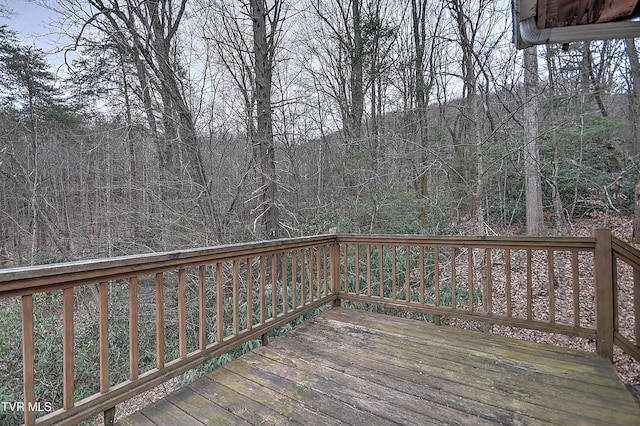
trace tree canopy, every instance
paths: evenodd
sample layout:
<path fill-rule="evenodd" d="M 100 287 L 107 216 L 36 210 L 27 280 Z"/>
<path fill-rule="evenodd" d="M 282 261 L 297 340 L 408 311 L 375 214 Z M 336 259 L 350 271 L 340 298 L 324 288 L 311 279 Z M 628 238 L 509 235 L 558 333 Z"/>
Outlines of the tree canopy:
<path fill-rule="evenodd" d="M 537 62 L 536 81 L 526 80 L 522 54 L 512 45 L 510 8 L 501 2 L 411 2 L 312 0 L 294 3 L 278 0 L 171 1 L 167 0 L 56 0 L 61 26 L 74 41 L 74 58 L 62 77 L 52 73 L 45 52 L 20 43 L 17 33 L 2 25 L 0 32 L 0 262 L 10 265 L 123 254 L 286 236 L 323 233 L 335 225 L 343 232 L 406 233 L 525 233 L 528 207 L 537 207 L 537 220 L 544 220 L 543 234 L 582 217 L 633 213 L 637 163 L 637 50 L 635 40 L 581 42 L 529 50 Z M 538 194 L 532 197 L 525 175 L 538 177 Z"/>

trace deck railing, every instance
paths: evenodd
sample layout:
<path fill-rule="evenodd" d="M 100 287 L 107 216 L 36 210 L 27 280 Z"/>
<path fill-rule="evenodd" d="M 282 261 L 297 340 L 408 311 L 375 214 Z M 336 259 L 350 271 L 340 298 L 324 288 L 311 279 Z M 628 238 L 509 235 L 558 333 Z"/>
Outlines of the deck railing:
<path fill-rule="evenodd" d="M 15 296 L 20 298 L 22 312 L 22 346 L 24 403 L 21 407 L 26 424 L 74 424 L 104 411 L 105 423 L 112 423 L 115 405 L 247 342 L 257 339 L 265 340 L 268 332 L 334 300 L 330 277 L 335 276 L 330 259 L 331 248 L 336 246 L 336 236 L 320 236 L 221 247 L 26 268 L 0 270 L 0 299 Z M 43 401 L 35 391 L 35 368 L 37 355 L 34 351 L 34 313 L 34 297 L 39 293 L 53 293 L 46 303 L 61 307 L 62 325 L 62 378 L 50 377 L 50 383 L 61 383 L 63 390 L 62 402 Z M 75 397 L 74 328 L 75 307 L 79 299 L 96 288 L 99 349 L 99 388 L 90 396 L 77 401 Z M 128 322 L 128 364 L 125 378 L 115 379 L 113 361 L 110 357 L 110 328 L 117 319 L 112 310 L 125 315 Z M 155 353 L 140 353 L 139 328 L 143 326 L 141 318 L 155 323 Z M 128 309 L 110 305 L 110 294 L 121 291 L 128 300 Z M 177 312 L 177 323 L 168 326 L 165 313 L 170 309 Z M 156 312 L 141 312 L 142 295 L 156 299 L 143 305 Z M 177 328 L 177 342 L 165 340 L 170 328 Z"/>
<path fill-rule="evenodd" d="M 591 317 L 595 307 L 584 296 L 593 285 L 593 275 L 581 275 L 579 264 L 593 264 L 594 238 L 553 239 L 533 238 L 469 238 L 400 236 L 396 237 L 354 236 L 340 239 L 347 280 L 343 282 L 341 298 L 355 302 L 369 303 L 427 313 L 436 316 L 436 322 L 442 316 L 507 326 L 514 326 L 567 335 L 596 339 L 595 319 Z"/>
<path fill-rule="evenodd" d="M 22 314 L 22 352 L 25 424 L 73 424 L 104 411 L 106 424 L 113 421 L 115 405 L 248 342 L 261 339 L 266 343 L 266 333 L 322 306 L 341 300 L 431 314 L 437 323 L 447 316 L 488 326 L 524 328 L 595 340 L 597 353 L 612 359 L 614 343 L 640 362 L 640 252 L 612 236 L 609 230 L 597 230 L 591 238 L 459 237 L 331 235 L 264 242 L 26 268 L 0 270 L 0 298 L 19 297 Z M 37 356 L 34 349 L 34 299 L 41 294 L 51 295 L 45 303 L 59 306 L 62 330 L 62 376 L 50 380 L 63 386 L 62 400 L 54 404 L 55 411 L 38 414 L 40 398 L 36 393 L 35 376 Z M 79 300 L 87 300 L 96 307 L 99 374 L 99 385 L 88 397 L 76 398 L 77 367 L 74 358 Z M 109 346 L 118 320 L 128 322 L 128 360 L 116 359 Z M 112 302 L 123 298 L 129 302 L 125 308 Z M 153 338 L 138 331 L 152 329 Z M 620 330 L 635 330 L 625 334 Z"/>
<path fill-rule="evenodd" d="M 640 251 L 620 240 L 614 237 L 612 243 L 613 262 L 612 267 L 612 298 L 613 310 L 611 318 L 613 330 L 613 338 L 608 337 L 607 346 L 611 344 L 610 340 L 640 363 Z M 632 334 L 624 335 L 624 330 L 635 330 Z"/>

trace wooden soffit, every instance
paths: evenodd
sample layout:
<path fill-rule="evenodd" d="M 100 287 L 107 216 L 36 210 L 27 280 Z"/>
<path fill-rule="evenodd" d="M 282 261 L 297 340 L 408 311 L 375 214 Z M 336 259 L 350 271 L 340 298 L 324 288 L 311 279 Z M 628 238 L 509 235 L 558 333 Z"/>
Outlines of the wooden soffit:
<path fill-rule="evenodd" d="M 612 22 L 631 18 L 635 16 L 634 12 L 637 8 L 638 4 L 638 0 L 576 0 L 572 1 L 552 0 L 538 0 L 537 5 L 537 9 L 536 24 L 539 29 L 564 27 L 576 25 L 581 25 Z"/>

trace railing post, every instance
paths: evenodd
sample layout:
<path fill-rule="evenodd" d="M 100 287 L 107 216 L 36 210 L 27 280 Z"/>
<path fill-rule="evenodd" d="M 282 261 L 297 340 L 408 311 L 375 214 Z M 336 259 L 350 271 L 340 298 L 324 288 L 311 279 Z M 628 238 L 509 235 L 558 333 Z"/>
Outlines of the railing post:
<path fill-rule="evenodd" d="M 115 415 L 116 407 L 113 407 L 103 412 L 103 422 L 104 426 L 113 426 L 115 423 Z"/>
<path fill-rule="evenodd" d="M 336 237 L 330 249 L 330 264 L 331 286 L 331 291 L 336 297 L 333 302 L 333 307 L 341 307 L 341 302 L 339 297 L 340 291 L 340 277 L 339 273 L 340 267 L 340 250 L 339 245 L 337 241 L 337 234 L 338 228 L 332 227 L 329 231 L 330 234 Z"/>
<path fill-rule="evenodd" d="M 635 342 L 636 346 L 640 347 L 640 271 L 634 269 L 634 305 L 635 327 Z"/>
<path fill-rule="evenodd" d="M 596 331 L 597 335 L 596 342 L 596 350 L 599 355 L 613 360 L 614 315 L 613 261 L 611 231 L 607 229 L 597 229 L 594 231 L 595 241 L 594 266 L 595 272 L 595 287 Z"/>
<path fill-rule="evenodd" d="M 23 363 L 23 379 L 24 401 L 24 425 L 35 425 L 36 414 L 33 407 L 35 407 L 35 383 L 34 375 L 35 369 L 34 360 L 35 356 L 34 343 L 34 326 L 33 303 L 33 294 L 22 295 L 22 329 Z"/>

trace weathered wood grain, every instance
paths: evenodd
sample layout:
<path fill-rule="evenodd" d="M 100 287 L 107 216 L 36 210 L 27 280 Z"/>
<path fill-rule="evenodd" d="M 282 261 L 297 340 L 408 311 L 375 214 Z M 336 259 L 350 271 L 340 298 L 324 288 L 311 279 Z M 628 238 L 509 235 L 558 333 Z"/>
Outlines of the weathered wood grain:
<path fill-rule="evenodd" d="M 205 424 L 348 424 L 368 426 L 374 425 L 485 424 L 599 424 L 622 425 L 639 424 L 640 408 L 618 378 L 610 362 L 596 354 L 539 344 L 344 308 L 334 308 L 307 322 L 288 333 L 199 380 L 123 421 L 122 425 L 181 424 L 188 421 Z"/>
<path fill-rule="evenodd" d="M 155 424 L 140 412 L 137 412 L 133 414 L 118 422 L 118 426 L 134 426 L 132 425 L 141 426 L 154 426 Z"/>

